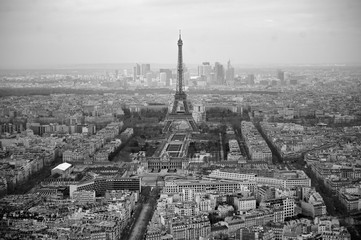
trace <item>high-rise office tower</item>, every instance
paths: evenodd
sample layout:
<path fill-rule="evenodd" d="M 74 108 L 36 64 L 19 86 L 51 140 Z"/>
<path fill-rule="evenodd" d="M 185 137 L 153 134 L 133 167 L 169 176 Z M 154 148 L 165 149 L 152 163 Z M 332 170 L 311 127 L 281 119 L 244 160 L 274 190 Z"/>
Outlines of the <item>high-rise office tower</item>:
<path fill-rule="evenodd" d="M 285 79 L 285 72 L 281 70 L 278 70 L 277 73 L 277 78 L 282 82 L 280 83 L 284 83 Z"/>
<path fill-rule="evenodd" d="M 141 75 L 146 76 L 149 71 L 150 73 L 150 64 L 142 64 L 141 67 Z"/>
<path fill-rule="evenodd" d="M 226 78 L 227 84 L 228 84 L 234 81 L 235 72 L 233 67 L 232 66 L 230 62 L 230 61 L 229 59 L 227 66 L 226 74 Z"/>
<path fill-rule="evenodd" d="M 203 72 L 203 66 L 201 65 L 199 66 L 198 67 L 198 76 L 200 76 L 204 75 Z"/>
<path fill-rule="evenodd" d="M 218 62 L 216 62 L 214 67 L 214 71 L 216 80 L 216 84 L 224 84 L 225 77 L 224 76 L 224 69 L 223 65 Z"/>
<path fill-rule="evenodd" d="M 137 76 L 141 75 L 141 69 L 139 64 L 135 64 L 137 65 L 134 67 L 136 67 L 136 71 L 135 72 Z"/>
<path fill-rule="evenodd" d="M 135 67 L 137 66 L 133 67 L 133 80 L 136 81 L 137 73 L 137 67 Z"/>
<path fill-rule="evenodd" d="M 247 84 L 252 85 L 254 85 L 255 81 L 254 83 L 255 78 L 254 74 L 250 74 L 248 75 Z"/>
<path fill-rule="evenodd" d="M 160 73 L 165 73 L 166 75 L 166 80 L 165 84 L 166 86 L 170 86 L 170 80 L 172 77 L 172 71 L 169 69 L 160 69 Z"/>
<path fill-rule="evenodd" d="M 208 72 L 207 69 L 210 69 L 211 71 L 211 67 L 209 62 L 203 62 L 201 66 L 200 64 L 198 67 L 198 76 L 205 76 L 207 73 Z"/>
<path fill-rule="evenodd" d="M 209 83 L 211 80 L 212 67 L 211 66 L 209 62 L 203 62 L 202 65 L 198 66 L 198 76 L 202 77 L 203 76 L 205 77 L 207 82 Z"/>
<path fill-rule="evenodd" d="M 152 86 L 152 73 L 150 72 L 149 71 L 146 75 L 147 83 L 148 87 L 151 86 Z"/>
<path fill-rule="evenodd" d="M 212 69 L 210 63 L 208 62 L 203 62 L 202 65 L 198 66 L 198 76 L 207 76 L 211 73 Z"/>
<path fill-rule="evenodd" d="M 160 72 L 159 77 L 160 82 L 165 85 L 166 85 L 167 81 L 167 74 L 164 72 Z"/>
<path fill-rule="evenodd" d="M 206 78 L 207 83 L 210 83 L 211 81 L 212 66 L 208 63 L 209 64 L 203 65 L 204 67 L 203 66 L 204 75 Z"/>

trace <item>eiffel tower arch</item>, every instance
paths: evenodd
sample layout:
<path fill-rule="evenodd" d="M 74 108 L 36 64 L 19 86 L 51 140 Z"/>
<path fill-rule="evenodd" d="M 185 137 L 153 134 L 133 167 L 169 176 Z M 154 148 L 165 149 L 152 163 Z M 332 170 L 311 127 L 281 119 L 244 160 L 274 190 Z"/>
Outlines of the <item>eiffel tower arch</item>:
<path fill-rule="evenodd" d="M 165 120 L 165 125 L 162 132 L 179 131 L 190 131 L 195 132 L 199 131 L 198 127 L 194 120 L 190 111 L 187 99 L 187 95 L 183 89 L 183 63 L 182 48 L 183 42 L 181 38 L 181 34 L 179 34 L 178 47 L 178 54 L 177 77 L 177 85 L 176 92 L 174 96 L 174 101 L 171 112 L 168 112 L 167 116 Z"/>

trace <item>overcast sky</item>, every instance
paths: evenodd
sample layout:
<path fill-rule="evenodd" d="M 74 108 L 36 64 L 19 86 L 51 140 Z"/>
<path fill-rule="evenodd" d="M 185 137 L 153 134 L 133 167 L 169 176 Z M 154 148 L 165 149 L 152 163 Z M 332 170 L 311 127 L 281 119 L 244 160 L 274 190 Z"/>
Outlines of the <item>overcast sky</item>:
<path fill-rule="evenodd" d="M 205 61 L 226 63 L 229 58 L 234 64 L 333 63 L 361 63 L 361 0 L 245 0 L 79 0 L 0 0 L 0 67 L 16 67 L 61 64 L 120 63 L 143 62 L 176 64 L 178 29 L 182 29 L 184 62 L 195 64 Z"/>

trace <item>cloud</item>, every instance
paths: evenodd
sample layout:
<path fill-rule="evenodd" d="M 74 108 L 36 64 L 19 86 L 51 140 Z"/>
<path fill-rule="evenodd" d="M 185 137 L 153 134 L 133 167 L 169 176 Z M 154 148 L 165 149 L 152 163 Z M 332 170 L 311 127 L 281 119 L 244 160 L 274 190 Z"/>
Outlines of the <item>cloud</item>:
<path fill-rule="evenodd" d="M 187 57 L 186 61 L 194 63 L 205 60 L 214 61 L 226 61 L 231 56 L 232 62 L 263 61 L 277 62 L 316 61 L 336 61 L 341 60 L 361 61 L 360 56 L 355 53 L 360 51 L 361 33 L 361 21 L 359 12 L 361 1 L 355 0 L 320 0 L 316 1 L 308 0 L 299 1 L 279 0 L 273 1 L 265 0 L 255 1 L 247 0 L 243 1 L 233 0 L 226 1 L 212 0 L 112 0 L 99 1 L 93 0 L 65 0 L 59 1 L 37 0 L 2 0 L 0 4 L 0 65 L 25 63 L 36 61 L 40 63 L 55 62 L 61 63 L 104 62 L 129 62 L 134 61 L 173 62 L 178 31 L 181 27 L 184 38 L 184 50 Z"/>

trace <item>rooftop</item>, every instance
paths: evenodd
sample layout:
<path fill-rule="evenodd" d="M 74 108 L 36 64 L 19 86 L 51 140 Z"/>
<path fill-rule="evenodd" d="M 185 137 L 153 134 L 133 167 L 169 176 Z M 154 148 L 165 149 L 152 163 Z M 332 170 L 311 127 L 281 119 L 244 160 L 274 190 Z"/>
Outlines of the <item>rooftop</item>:
<path fill-rule="evenodd" d="M 72 165 L 69 163 L 64 162 L 64 163 L 59 164 L 59 165 L 52 169 L 53 170 L 60 169 L 58 170 L 64 171 L 71 167 Z"/>

